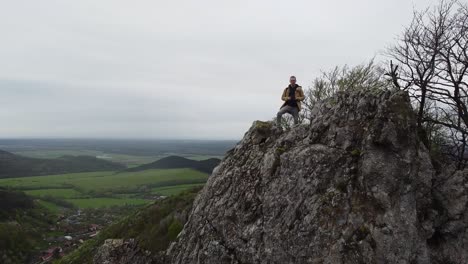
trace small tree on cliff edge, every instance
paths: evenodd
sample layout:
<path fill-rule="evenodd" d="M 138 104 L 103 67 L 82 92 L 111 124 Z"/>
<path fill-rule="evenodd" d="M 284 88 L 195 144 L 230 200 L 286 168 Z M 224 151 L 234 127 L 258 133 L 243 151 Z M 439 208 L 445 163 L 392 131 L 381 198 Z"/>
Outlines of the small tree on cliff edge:
<path fill-rule="evenodd" d="M 312 119 L 311 112 L 317 102 L 332 98 L 338 92 L 351 90 L 356 91 L 358 90 L 371 92 L 375 91 L 388 89 L 392 87 L 390 82 L 384 77 L 384 70 L 375 64 L 373 60 L 372 60 L 367 63 L 351 67 L 346 65 L 342 67 L 336 67 L 332 70 L 323 73 L 313 81 L 312 85 L 304 91 L 306 98 L 303 102 L 304 109 L 301 113 L 302 120 L 310 121 Z"/>

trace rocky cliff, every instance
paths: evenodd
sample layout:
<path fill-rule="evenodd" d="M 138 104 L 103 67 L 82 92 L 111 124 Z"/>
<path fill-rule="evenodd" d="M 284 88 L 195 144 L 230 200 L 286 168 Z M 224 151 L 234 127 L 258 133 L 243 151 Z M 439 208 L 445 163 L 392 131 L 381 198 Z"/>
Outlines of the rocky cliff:
<path fill-rule="evenodd" d="M 417 137 L 414 117 L 408 97 L 404 92 L 382 92 L 377 94 L 363 93 L 343 93 L 314 107 L 312 123 L 283 132 L 270 123 L 255 122 L 239 144 L 232 150 L 215 170 L 203 190 L 196 199 L 189 219 L 178 239 L 168 250 L 168 263 L 425 263 L 468 263 L 468 215 L 467 211 L 468 183 L 465 171 L 453 173 L 448 169 L 442 174 L 435 173 L 428 151 Z"/>
<path fill-rule="evenodd" d="M 178 238 L 167 250 L 165 263 L 205 263 L 209 264 L 238 263 L 468 263 L 468 180 L 468 173 L 444 168 L 442 172 L 435 170 L 428 151 L 417 136 L 414 117 L 407 94 L 403 92 L 381 92 L 376 94 L 356 92 L 339 94 L 334 98 L 318 104 L 314 110 L 312 123 L 283 131 L 268 122 L 255 122 L 236 147 L 228 152 L 195 200 L 188 220 Z"/>

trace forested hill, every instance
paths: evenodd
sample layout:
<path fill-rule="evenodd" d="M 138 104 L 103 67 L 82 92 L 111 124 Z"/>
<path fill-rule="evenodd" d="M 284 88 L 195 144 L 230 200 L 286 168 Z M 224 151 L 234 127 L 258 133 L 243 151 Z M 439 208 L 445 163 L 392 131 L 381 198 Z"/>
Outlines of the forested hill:
<path fill-rule="evenodd" d="M 213 158 L 200 161 L 193 160 L 178 156 L 169 156 L 156 161 L 151 163 L 128 169 L 125 171 L 140 171 L 150 169 L 159 169 L 182 168 L 191 168 L 203 172 L 207 173 L 211 173 L 215 167 L 219 164 L 221 160 L 216 158 Z"/>
<path fill-rule="evenodd" d="M 48 245 L 44 243 L 42 236 L 45 232 L 49 231 L 49 227 L 55 223 L 56 217 L 37 203 L 30 197 L 21 192 L 7 190 L 0 188 L 0 244 L 0 263 L 35 263 L 33 257 L 35 252 Z"/>
<path fill-rule="evenodd" d="M 125 166 L 90 156 L 64 156 L 57 159 L 42 159 L 19 156 L 12 153 L 0 150 L 0 178 L 24 177 L 29 176 L 34 176 L 56 174 L 82 172 L 101 171 L 120 170 L 125 169 Z"/>
<path fill-rule="evenodd" d="M 0 208 L 3 208 L 0 212 L 0 221 L 9 220 L 15 219 L 11 217 L 15 211 L 28 210 L 34 207 L 34 202 L 32 198 L 28 196 L 21 192 L 10 191 L 2 188 L 0 188 Z"/>

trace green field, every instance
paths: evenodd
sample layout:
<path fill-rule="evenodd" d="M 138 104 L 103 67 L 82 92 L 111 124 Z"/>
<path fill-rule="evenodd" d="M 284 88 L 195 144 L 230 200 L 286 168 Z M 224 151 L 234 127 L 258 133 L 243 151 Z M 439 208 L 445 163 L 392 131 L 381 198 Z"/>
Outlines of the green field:
<path fill-rule="evenodd" d="M 27 194 L 36 197 L 45 196 L 50 195 L 59 198 L 74 198 L 79 197 L 83 194 L 73 189 L 69 188 L 70 189 L 45 189 L 29 190 L 24 192 Z"/>
<path fill-rule="evenodd" d="M 62 199 L 80 208 L 84 208 L 123 205 L 136 205 L 148 203 L 150 195 L 159 195 L 168 196 L 177 194 L 187 189 L 204 184 L 208 178 L 207 174 L 191 169 L 154 169 L 137 172 L 129 172 L 117 173 L 112 171 L 106 172 L 93 172 L 29 177 L 0 179 L 0 186 L 6 187 L 17 190 L 23 190 L 28 194 L 39 199 L 42 204 L 50 209 L 57 210 L 56 206 L 49 200 L 40 200 L 41 198 L 50 197 Z"/>
<path fill-rule="evenodd" d="M 86 199 L 67 199 L 67 200 L 75 205 L 80 208 L 90 208 L 103 207 L 110 206 L 131 205 L 137 205 L 146 204 L 151 202 L 150 200 L 125 198 L 124 199 L 120 198 L 90 198 Z"/>
<path fill-rule="evenodd" d="M 205 184 L 180 184 L 182 185 L 171 186 L 152 188 L 152 193 L 165 196 L 169 196 L 178 194 L 183 191 L 190 188 L 199 186 L 203 186 Z"/>
<path fill-rule="evenodd" d="M 61 208 L 57 205 L 53 203 L 47 201 L 39 200 L 39 203 L 43 206 L 51 211 L 56 212 L 58 212 L 60 209 Z"/>

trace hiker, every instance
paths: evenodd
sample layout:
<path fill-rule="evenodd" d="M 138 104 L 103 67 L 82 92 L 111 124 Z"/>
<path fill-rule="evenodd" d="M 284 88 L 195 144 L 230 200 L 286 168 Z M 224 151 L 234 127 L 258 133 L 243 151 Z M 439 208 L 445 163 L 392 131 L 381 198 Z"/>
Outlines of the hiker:
<path fill-rule="evenodd" d="M 288 113 L 292 115 L 294 119 L 294 124 L 297 125 L 298 123 L 299 112 L 301 109 L 301 101 L 304 100 L 304 94 L 301 86 L 297 85 L 295 76 L 290 76 L 290 85 L 284 89 L 281 99 L 285 101 L 277 114 L 277 125 L 280 126 L 281 122 L 282 115 Z"/>

